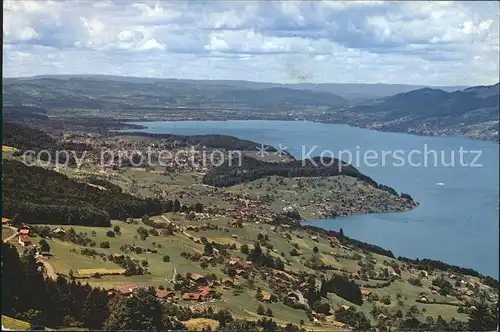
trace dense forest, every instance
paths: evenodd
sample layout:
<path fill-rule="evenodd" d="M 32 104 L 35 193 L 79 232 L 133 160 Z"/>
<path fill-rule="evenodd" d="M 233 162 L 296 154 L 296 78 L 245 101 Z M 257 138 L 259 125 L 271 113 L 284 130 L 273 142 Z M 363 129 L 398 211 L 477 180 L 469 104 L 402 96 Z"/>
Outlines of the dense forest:
<path fill-rule="evenodd" d="M 43 131 L 29 127 L 17 124 L 7 122 L 3 122 L 3 145 L 11 146 L 21 150 L 30 150 L 53 149 L 57 144 L 55 140 Z"/>
<path fill-rule="evenodd" d="M 3 187 L 3 216 L 11 218 L 18 215 L 23 222 L 34 223 L 65 224 L 76 224 L 92 226 L 109 226 L 111 219 L 124 219 L 130 217 L 140 217 L 146 214 L 153 215 L 166 211 L 170 204 L 149 198 L 143 199 L 115 190 L 104 190 L 79 182 L 59 173 L 39 167 L 26 165 L 20 162 L 12 160 L 4 160 L 2 173 Z"/>

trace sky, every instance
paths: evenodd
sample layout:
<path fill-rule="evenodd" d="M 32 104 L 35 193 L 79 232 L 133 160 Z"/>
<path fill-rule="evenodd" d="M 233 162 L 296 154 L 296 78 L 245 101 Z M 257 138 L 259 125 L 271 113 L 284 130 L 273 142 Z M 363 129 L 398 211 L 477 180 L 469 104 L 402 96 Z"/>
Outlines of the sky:
<path fill-rule="evenodd" d="M 209 79 L 230 79 L 287 83 L 388 83 L 430 85 L 480 85 L 493 84 L 499 81 L 499 1 L 471 2 L 319 1 L 199 1 L 128 1 L 124 0 L 50 1 L 4 0 L 3 43 L 3 63 L 4 77 L 29 76 L 47 74 L 94 74 L 168 78 Z"/>

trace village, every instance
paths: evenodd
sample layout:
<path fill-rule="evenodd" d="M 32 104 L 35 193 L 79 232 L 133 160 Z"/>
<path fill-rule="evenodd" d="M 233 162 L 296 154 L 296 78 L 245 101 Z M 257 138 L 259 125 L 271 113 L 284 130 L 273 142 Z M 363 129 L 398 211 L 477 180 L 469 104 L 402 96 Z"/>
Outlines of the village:
<path fill-rule="evenodd" d="M 284 223 L 274 223 L 270 220 L 251 219 L 242 211 L 229 218 L 200 213 L 192 220 L 187 220 L 181 213 L 164 215 L 146 220 L 115 221 L 110 229 L 91 228 L 94 234 L 88 238 L 105 239 L 109 246 L 99 245 L 99 250 L 92 249 L 93 245 L 76 245 L 68 234 L 85 237 L 81 231 L 90 232 L 89 227 L 69 226 L 15 225 L 11 220 L 2 219 L 3 230 L 10 229 L 12 234 L 3 240 L 15 243 L 21 250 L 32 248 L 36 249 L 39 268 L 50 278 L 65 277 L 107 288 L 109 296 L 133 296 L 141 288 L 153 287 L 157 298 L 163 302 L 190 307 L 194 311 L 209 308 L 226 308 L 236 315 L 249 319 L 255 312 L 284 322 L 295 316 L 296 323 L 339 330 L 355 327 L 355 322 L 345 319 L 337 320 L 342 311 L 364 314 L 374 324 L 387 324 L 397 318 L 400 310 L 412 312 L 416 315 L 450 318 L 464 316 L 472 308 L 475 300 L 497 301 L 498 296 L 494 290 L 482 284 L 477 278 L 456 273 L 422 270 L 397 260 L 344 245 L 338 238 L 301 229 L 291 220 Z M 328 306 L 311 303 L 308 299 L 309 289 L 317 287 L 318 280 L 342 276 L 356 284 L 361 289 L 362 303 L 354 303 L 332 293 L 320 301 Z M 149 228 L 147 237 L 140 239 L 140 228 Z M 131 265 L 116 265 L 128 260 L 137 264 L 131 272 Z M 43 242 L 49 243 L 49 250 L 43 251 Z"/>

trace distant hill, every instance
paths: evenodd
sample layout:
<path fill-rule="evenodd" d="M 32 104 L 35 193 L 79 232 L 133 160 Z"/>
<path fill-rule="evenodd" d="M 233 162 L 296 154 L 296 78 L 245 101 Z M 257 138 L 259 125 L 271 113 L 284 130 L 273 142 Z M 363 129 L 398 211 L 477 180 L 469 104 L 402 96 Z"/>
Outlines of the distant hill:
<path fill-rule="evenodd" d="M 312 91 L 281 86 L 265 85 L 255 88 L 229 82 L 213 81 L 167 80 L 89 76 L 75 77 L 61 76 L 63 77 L 50 77 L 5 79 L 3 83 L 3 103 L 13 105 L 24 105 L 29 104 L 48 109 L 58 109 L 62 108 L 75 109 L 100 109 L 104 110 L 135 109 L 139 110 L 152 109 L 163 109 L 179 107 L 198 109 L 215 109 L 220 110 L 236 108 L 243 110 L 262 111 L 287 110 L 297 108 L 320 107 L 340 107 L 347 106 L 348 102 L 342 97 L 329 92 L 319 91 Z"/>
<path fill-rule="evenodd" d="M 254 96 L 247 90 L 260 90 L 265 96 L 271 93 L 275 95 L 281 92 L 285 95 L 293 94 L 303 103 L 306 98 L 322 96 L 318 99 L 323 99 L 330 94 L 336 105 L 331 105 L 330 101 L 325 104 L 333 106 L 344 104 L 342 98 L 346 99 L 353 103 L 358 103 L 363 100 L 369 100 L 406 92 L 430 86 L 423 86 L 399 84 L 313 83 L 294 83 L 288 84 L 234 80 L 202 80 L 168 79 L 97 75 L 44 75 L 40 76 L 17 78 L 4 78 L 4 101 L 9 101 L 15 104 L 28 103 L 26 97 L 36 103 L 43 103 L 48 107 L 63 107 L 70 102 L 66 98 L 71 96 L 76 104 L 91 107 L 100 107 L 98 96 L 108 96 L 107 101 L 104 105 L 120 103 L 115 97 L 122 93 L 121 97 L 134 98 L 141 94 L 146 97 L 150 97 L 164 106 L 165 101 L 180 106 L 187 97 L 190 101 L 199 103 L 211 101 L 225 97 L 231 97 L 238 91 L 246 91 L 242 95 Z M 463 86 L 443 86 L 438 88 L 444 91 L 453 91 L 467 88 Z M 301 95 L 301 91 L 308 91 L 325 93 L 321 95 L 308 93 Z M 272 90 L 279 87 L 284 90 Z M 317 101 L 309 105 L 318 105 Z M 226 102 L 233 102 L 230 98 Z M 293 89 L 294 92 L 286 89 Z"/>
<path fill-rule="evenodd" d="M 380 99 L 369 105 L 353 107 L 343 110 L 331 109 L 329 114 L 323 119 L 327 122 L 345 123 L 356 126 L 373 128 L 386 131 L 407 132 L 428 135 L 453 135 L 490 140 L 498 140 L 499 102 L 499 84 L 489 86 L 483 86 L 473 87 L 458 91 L 448 92 L 438 89 L 424 88 Z"/>

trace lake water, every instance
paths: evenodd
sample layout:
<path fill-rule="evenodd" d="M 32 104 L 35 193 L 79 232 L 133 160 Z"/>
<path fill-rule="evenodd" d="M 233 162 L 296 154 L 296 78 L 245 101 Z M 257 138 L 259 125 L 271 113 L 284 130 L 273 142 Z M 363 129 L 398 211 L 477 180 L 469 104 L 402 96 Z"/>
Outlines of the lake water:
<path fill-rule="evenodd" d="M 396 256 L 437 259 L 452 264 L 475 269 L 483 274 L 498 277 L 499 257 L 499 146 L 494 143 L 470 140 L 452 137 L 424 137 L 405 134 L 379 132 L 340 125 L 305 122 L 267 121 L 183 121 L 179 122 L 137 122 L 149 128 L 140 131 L 155 133 L 190 134 L 225 134 L 266 144 L 285 147 L 298 159 L 302 159 L 312 149 L 310 156 L 318 156 L 323 150 L 330 150 L 336 157 L 342 149 L 351 151 L 353 165 L 379 183 L 391 186 L 399 192 L 409 193 L 421 204 L 410 212 L 362 215 L 315 221 L 313 225 L 336 230 L 342 228 L 348 236 L 392 250 Z M 481 151 L 479 158 L 473 163 L 477 152 L 463 152 L 462 162 L 459 153 L 461 148 L 468 151 Z M 386 154 L 384 166 L 382 155 Z M 423 156 L 427 152 L 427 163 Z"/>

